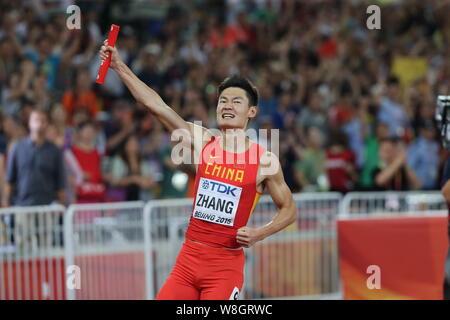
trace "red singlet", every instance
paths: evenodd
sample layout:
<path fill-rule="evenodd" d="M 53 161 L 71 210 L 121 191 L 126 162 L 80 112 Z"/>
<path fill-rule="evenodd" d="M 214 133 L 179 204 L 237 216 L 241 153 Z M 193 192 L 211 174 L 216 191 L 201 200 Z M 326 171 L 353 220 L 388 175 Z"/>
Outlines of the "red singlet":
<path fill-rule="evenodd" d="M 202 150 L 195 183 L 196 194 L 194 200 L 192 214 L 186 234 L 187 239 L 210 245 L 231 248 L 237 248 L 241 247 L 236 241 L 237 230 L 246 225 L 251 214 L 261 195 L 256 189 L 256 179 L 261 155 L 265 149 L 253 141 L 245 153 L 233 153 L 223 150 L 220 145 L 221 137 L 214 137 Z"/>

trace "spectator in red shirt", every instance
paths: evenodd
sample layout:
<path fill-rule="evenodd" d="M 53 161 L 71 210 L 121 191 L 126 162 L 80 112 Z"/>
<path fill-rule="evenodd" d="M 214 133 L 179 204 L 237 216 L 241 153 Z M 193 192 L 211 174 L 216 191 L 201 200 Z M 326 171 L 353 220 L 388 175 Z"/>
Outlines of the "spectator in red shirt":
<path fill-rule="evenodd" d="M 96 128 L 94 122 L 87 121 L 79 124 L 77 128 L 77 142 L 72 147 L 73 154 L 78 163 L 83 175 L 83 178 L 77 186 L 77 203 L 92 203 L 103 202 L 105 194 L 105 187 L 101 172 L 101 156 L 95 147 L 96 135 Z"/>
<path fill-rule="evenodd" d="M 246 44 L 254 44 L 256 40 L 256 34 L 248 20 L 248 18 L 246 14 L 242 12 L 240 13 L 239 13 L 237 17 L 237 21 L 235 25 L 236 36 L 239 43 Z"/>
<path fill-rule="evenodd" d="M 352 190 L 354 184 L 358 178 L 357 176 L 354 153 L 347 147 L 347 137 L 341 130 L 336 130 L 331 132 L 329 146 L 326 151 L 326 157 L 325 166 L 326 168 L 331 191 L 336 191 L 344 193 Z"/>
<path fill-rule="evenodd" d="M 331 59 L 336 57 L 338 53 L 338 44 L 336 40 L 330 36 L 329 35 L 325 35 L 324 37 L 323 35 L 323 41 L 320 46 L 318 50 L 318 53 L 321 58 L 326 59 Z"/>
<path fill-rule="evenodd" d="M 239 36 L 235 27 L 229 25 L 224 21 L 219 18 L 215 22 L 215 27 L 211 31 L 209 37 L 209 41 L 212 48 L 228 48 L 234 46 L 238 41 Z"/>
<path fill-rule="evenodd" d="M 351 93 L 346 93 L 339 97 L 336 104 L 331 109 L 329 113 L 329 121 L 332 126 L 336 127 L 340 127 L 348 123 L 356 115 L 355 110 L 353 103 Z"/>

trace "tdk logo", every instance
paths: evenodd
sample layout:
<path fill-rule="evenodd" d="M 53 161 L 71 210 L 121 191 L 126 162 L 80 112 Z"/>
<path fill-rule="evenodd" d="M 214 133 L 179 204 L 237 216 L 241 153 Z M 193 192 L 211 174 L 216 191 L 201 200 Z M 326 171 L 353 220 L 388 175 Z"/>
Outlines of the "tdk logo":
<path fill-rule="evenodd" d="M 209 188 L 209 182 L 206 180 L 205 179 L 202 183 L 202 188 L 206 190 L 207 189 Z"/>
<path fill-rule="evenodd" d="M 233 187 L 216 182 L 210 181 L 211 185 L 211 191 L 213 191 L 224 194 L 230 195 L 230 194 L 235 197 L 236 197 L 236 194 L 234 192 L 238 189 L 235 187 Z"/>

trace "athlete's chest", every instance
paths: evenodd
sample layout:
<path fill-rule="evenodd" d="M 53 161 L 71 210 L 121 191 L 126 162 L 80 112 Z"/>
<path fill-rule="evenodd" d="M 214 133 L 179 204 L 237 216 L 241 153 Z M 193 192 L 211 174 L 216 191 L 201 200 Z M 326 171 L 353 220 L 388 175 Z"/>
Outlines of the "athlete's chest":
<path fill-rule="evenodd" d="M 233 226 L 238 215 L 247 215 L 249 211 L 246 205 L 253 203 L 256 193 L 256 174 L 255 169 L 249 170 L 249 165 L 238 167 L 234 165 L 215 163 L 207 163 L 200 166 L 197 173 L 196 192 L 194 206 L 193 217 L 199 219 L 227 226 Z"/>

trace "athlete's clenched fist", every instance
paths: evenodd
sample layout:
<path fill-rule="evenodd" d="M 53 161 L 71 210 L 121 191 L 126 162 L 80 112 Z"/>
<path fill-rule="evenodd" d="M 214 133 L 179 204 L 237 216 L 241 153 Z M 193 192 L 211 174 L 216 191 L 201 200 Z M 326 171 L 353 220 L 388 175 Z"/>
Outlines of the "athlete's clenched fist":
<path fill-rule="evenodd" d="M 258 229 L 246 227 L 241 227 L 243 228 L 238 229 L 236 239 L 238 244 L 242 245 L 244 247 L 248 248 L 250 247 L 258 241 L 262 240 L 261 237 L 260 233 Z"/>

